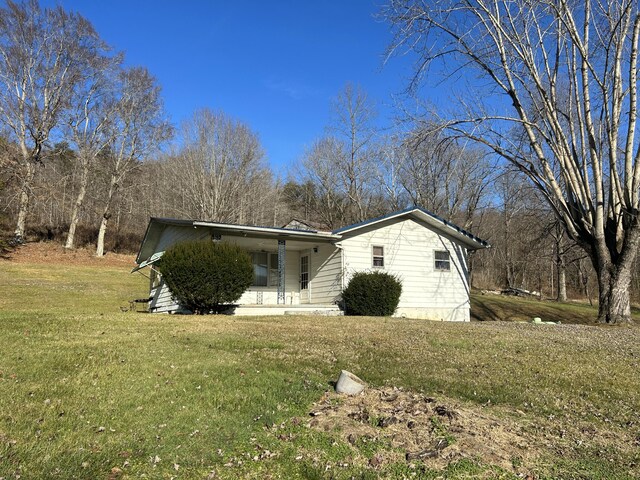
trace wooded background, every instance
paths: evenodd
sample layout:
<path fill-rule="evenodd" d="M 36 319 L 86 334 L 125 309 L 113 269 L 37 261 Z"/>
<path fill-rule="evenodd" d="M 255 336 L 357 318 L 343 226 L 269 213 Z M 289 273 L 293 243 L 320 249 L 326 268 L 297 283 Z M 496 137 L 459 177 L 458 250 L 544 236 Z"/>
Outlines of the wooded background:
<path fill-rule="evenodd" d="M 495 154 L 449 132 L 435 116 L 413 118 L 398 112 L 398 123 L 381 127 L 376 116 L 376 105 L 358 85 L 347 84 L 330 105 L 333 115 L 324 135 L 316 140 L 283 178 L 272 170 L 258 134 L 248 125 L 222 111 L 199 110 L 185 123 L 176 127 L 165 121 L 160 85 L 144 67 L 123 67 L 123 55 L 106 45 L 85 18 L 58 8 L 45 10 L 34 1 L 0 8 L 0 221 L 5 245 L 26 240 L 49 240 L 64 243 L 67 248 L 94 247 L 97 254 L 137 251 L 150 216 L 169 217 L 279 227 L 294 218 L 333 229 L 415 205 L 420 206 L 487 240 L 493 247 L 470 255 L 473 287 L 487 289 L 520 288 L 563 300 L 569 297 L 598 300 L 598 287 L 591 260 L 570 240 L 554 212 L 522 173 Z M 638 299 L 640 280 L 634 264 L 631 296 Z"/>

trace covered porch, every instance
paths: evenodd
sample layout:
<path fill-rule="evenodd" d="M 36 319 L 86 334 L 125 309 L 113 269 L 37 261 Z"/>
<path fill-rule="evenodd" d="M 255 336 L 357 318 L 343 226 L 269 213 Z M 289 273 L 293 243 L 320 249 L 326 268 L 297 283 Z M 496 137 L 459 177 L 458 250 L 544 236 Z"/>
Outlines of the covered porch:
<path fill-rule="evenodd" d="M 308 311 L 332 311 L 336 308 L 335 301 L 341 290 L 341 258 L 339 249 L 328 239 L 270 238 L 264 237 L 229 235 L 221 235 L 220 240 L 236 244 L 246 250 L 252 257 L 254 272 L 254 282 L 237 302 L 242 307 L 236 308 L 236 314 L 257 315 L 284 314 L 294 306 L 297 313 Z M 332 263 L 338 268 L 326 273 L 326 267 Z M 325 277 L 334 274 L 332 281 Z M 267 307 L 264 312 L 256 307 Z"/>
<path fill-rule="evenodd" d="M 152 218 L 136 261 L 138 265 L 134 271 L 147 266 L 151 267 L 149 312 L 182 313 L 182 307 L 176 303 L 154 264 L 161 258 L 167 248 L 178 242 L 192 240 L 233 243 L 247 251 L 252 259 L 254 275 L 252 284 L 236 303 L 242 308 L 237 308 L 239 314 L 283 314 L 295 307 L 308 306 L 294 311 L 299 314 L 309 311 L 315 312 L 320 310 L 333 312 L 343 286 L 343 270 L 341 249 L 337 242 L 340 237 L 331 233 L 288 228 L 261 227 L 197 221 Z M 279 307 L 264 313 L 259 313 L 258 307 Z M 252 311 L 246 307 L 255 307 Z"/>

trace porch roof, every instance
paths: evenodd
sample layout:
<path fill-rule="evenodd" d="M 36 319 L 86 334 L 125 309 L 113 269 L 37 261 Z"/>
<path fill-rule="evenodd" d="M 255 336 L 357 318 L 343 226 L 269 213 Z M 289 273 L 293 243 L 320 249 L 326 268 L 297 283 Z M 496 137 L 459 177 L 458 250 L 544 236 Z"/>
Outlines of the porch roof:
<path fill-rule="evenodd" d="M 219 231 L 229 233 L 244 235 L 266 236 L 286 239 L 287 238 L 318 240 L 338 240 L 342 236 L 329 232 L 323 232 L 315 230 L 305 230 L 277 227 L 269 227 L 229 224 L 212 222 L 198 221 L 193 221 L 193 227 L 207 227 Z"/>
<path fill-rule="evenodd" d="M 136 259 L 137 266 L 133 271 L 138 270 L 154 263 L 161 258 L 164 251 L 156 251 L 156 247 L 165 227 L 169 225 L 186 227 L 210 229 L 214 233 L 261 239 L 284 240 L 300 242 L 327 243 L 338 240 L 342 237 L 331 232 L 323 232 L 311 230 L 303 230 L 287 228 L 252 226 L 193 220 L 151 217 L 141 247 Z"/>

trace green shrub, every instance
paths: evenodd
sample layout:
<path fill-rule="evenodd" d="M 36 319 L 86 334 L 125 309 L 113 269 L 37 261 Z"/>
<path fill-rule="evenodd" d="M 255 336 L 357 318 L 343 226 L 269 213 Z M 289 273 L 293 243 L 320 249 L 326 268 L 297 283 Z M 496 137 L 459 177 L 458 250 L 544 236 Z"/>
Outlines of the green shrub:
<path fill-rule="evenodd" d="M 175 300 L 183 307 L 197 314 L 218 313 L 228 308 L 228 305 L 238 300 L 251 284 L 253 280 L 253 268 L 251 258 L 247 252 L 233 244 L 208 241 L 192 241 L 177 244 L 167 249 L 159 263 L 158 267 Z"/>
<path fill-rule="evenodd" d="M 389 316 L 393 314 L 397 307 L 399 302 L 402 290 L 401 282 L 397 276 L 381 271 L 376 271 L 372 272 L 359 272 L 353 275 L 348 285 L 342 294 L 342 298 L 346 315 Z"/>

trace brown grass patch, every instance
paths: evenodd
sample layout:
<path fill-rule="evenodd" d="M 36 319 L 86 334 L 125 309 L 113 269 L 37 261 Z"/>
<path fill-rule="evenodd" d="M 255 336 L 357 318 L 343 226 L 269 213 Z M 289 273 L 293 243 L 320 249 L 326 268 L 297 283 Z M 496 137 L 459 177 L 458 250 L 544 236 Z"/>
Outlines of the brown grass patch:
<path fill-rule="evenodd" d="M 494 465 L 522 476 L 529 474 L 526 466 L 535 462 L 539 452 L 536 441 L 523 432 L 521 427 L 512 420 L 498 417 L 480 407 L 472 408 L 451 400 L 439 399 L 398 388 L 387 387 L 383 388 L 367 388 L 362 394 L 350 397 L 329 392 L 313 405 L 308 424 L 311 428 L 329 432 L 338 431 L 341 439 L 366 451 L 366 444 L 381 443 L 389 446 L 369 458 L 360 460 L 375 468 L 383 468 L 387 463 L 422 461 L 428 468 L 440 470 L 463 459 L 480 459 L 487 464 Z"/>
<path fill-rule="evenodd" d="M 103 257 L 96 257 L 94 249 L 79 248 L 71 250 L 66 249 L 60 244 L 53 242 L 36 242 L 20 245 L 0 258 L 0 260 L 9 261 L 21 264 L 73 265 L 80 266 L 135 267 L 135 256 L 128 254 L 108 253 Z"/>

